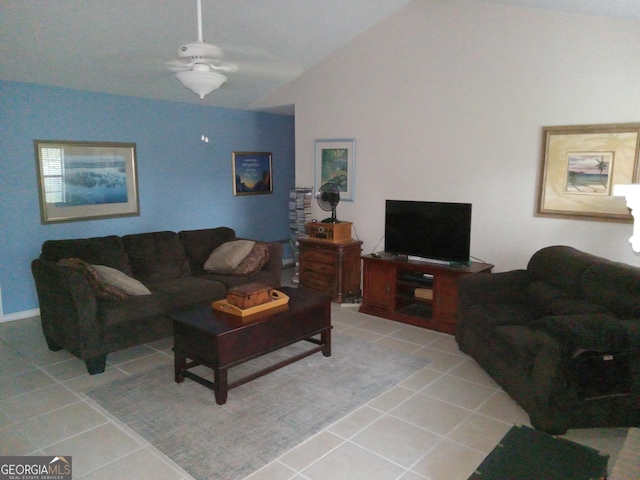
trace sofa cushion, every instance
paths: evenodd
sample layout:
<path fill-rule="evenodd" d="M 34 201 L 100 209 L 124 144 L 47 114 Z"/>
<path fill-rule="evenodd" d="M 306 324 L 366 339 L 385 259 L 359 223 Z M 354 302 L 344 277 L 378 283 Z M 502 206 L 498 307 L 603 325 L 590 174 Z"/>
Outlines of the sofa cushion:
<path fill-rule="evenodd" d="M 526 305 L 514 304 L 480 304 L 465 308 L 463 313 L 465 317 L 473 318 L 474 324 L 478 324 L 478 329 L 474 325 L 474 329 L 486 331 L 489 336 L 493 335 L 491 332 L 496 326 L 507 325 L 527 325 L 536 318 L 531 311 Z"/>
<path fill-rule="evenodd" d="M 277 289 L 280 285 L 279 283 L 275 284 L 272 273 L 264 270 L 260 270 L 252 275 L 247 276 L 220 274 L 212 272 L 206 272 L 197 277 L 208 281 L 215 281 L 225 285 L 226 289 L 246 284 L 250 280 L 251 283 L 260 283 Z"/>
<path fill-rule="evenodd" d="M 210 255 L 212 251 L 222 244 L 236 239 L 235 231 L 227 227 L 216 227 L 218 228 L 180 231 L 178 235 L 188 258 L 192 274 L 198 276 L 204 273 L 204 264 Z"/>
<path fill-rule="evenodd" d="M 40 259 L 56 262 L 64 258 L 68 258 L 72 257 L 81 259 L 90 264 L 97 264 L 109 266 L 117 269 L 128 275 L 132 275 L 132 271 L 122 238 L 117 236 L 112 235 L 110 236 L 81 239 L 55 240 L 48 240 L 43 243 Z"/>
<path fill-rule="evenodd" d="M 640 329 L 629 327 L 629 322 L 622 321 L 612 315 L 602 314 L 579 314 L 575 315 L 564 315 L 544 317 L 531 323 L 530 328 L 543 331 L 552 337 L 557 339 L 566 355 L 573 356 L 585 351 L 596 352 L 615 352 L 640 347 Z"/>
<path fill-rule="evenodd" d="M 164 309 L 168 311 L 174 310 L 201 303 L 208 303 L 225 298 L 226 294 L 226 288 L 222 283 L 213 281 L 204 280 L 199 278 L 189 277 L 160 282 L 150 285 L 151 290 L 157 295 Z"/>
<path fill-rule="evenodd" d="M 92 265 L 80 259 L 71 257 L 62 259 L 57 262 L 61 266 L 79 269 L 90 284 L 95 295 L 99 298 L 109 300 L 125 300 L 129 295 L 122 289 L 104 282 L 99 273 Z"/>
<path fill-rule="evenodd" d="M 96 270 L 102 282 L 108 285 L 113 286 L 123 291 L 128 295 L 136 296 L 145 295 L 149 295 L 152 293 L 142 283 L 118 270 L 113 268 L 101 265 L 93 265 L 92 267 Z"/>
<path fill-rule="evenodd" d="M 204 264 L 204 270 L 219 273 L 232 273 L 240 263 L 253 249 L 255 242 L 250 240 L 235 240 L 233 241 L 224 243 L 215 249 Z"/>
<path fill-rule="evenodd" d="M 177 278 L 181 278 L 191 276 L 189 265 L 184 249 L 177 234 L 169 231 L 145 233 L 124 236 L 123 240 L 134 277 L 146 284 Z"/>
<path fill-rule="evenodd" d="M 578 298 L 582 296 L 582 292 L 581 277 L 587 268 L 602 259 L 567 246 L 550 246 L 542 249 L 536 252 L 531 258 L 528 264 L 527 269 L 536 279 L 545 281 L 565 291 L 569 296 Z"/>
<path fill-rule="evenodd" d="M 585 298 L 593 302 L 599 303 L 620 317 L 640 320 L 640 269 L 626 264 L 604 260 L 594 264 L 586 270 L 582 280 L 582 285 Z"/>

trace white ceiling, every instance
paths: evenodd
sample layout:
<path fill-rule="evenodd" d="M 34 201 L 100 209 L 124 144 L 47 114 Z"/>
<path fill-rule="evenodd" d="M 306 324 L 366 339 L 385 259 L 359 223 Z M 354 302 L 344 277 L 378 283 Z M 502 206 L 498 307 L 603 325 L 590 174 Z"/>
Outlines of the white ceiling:
<path fill-rule="evenodd" d="M 239 71 L 229 75 L 228 83 L 202 100 L 182 86 L 164 66 L 165 62 L 174 58 L 179 45 L 197 40 L 196 0 L 0 0 L 0 79 L 41 84 L 117 94 L 245 109 L 250 109 L 263 97 L 296 77 L 340 48 L 358 35 L 393 13 L 411 0 L 202 0 L 204 40 L 224 48 L 227 59 L 239 64 Z M 628 17 L 640 19 L 640 0 L 484 0 L 498 3 Z"/>

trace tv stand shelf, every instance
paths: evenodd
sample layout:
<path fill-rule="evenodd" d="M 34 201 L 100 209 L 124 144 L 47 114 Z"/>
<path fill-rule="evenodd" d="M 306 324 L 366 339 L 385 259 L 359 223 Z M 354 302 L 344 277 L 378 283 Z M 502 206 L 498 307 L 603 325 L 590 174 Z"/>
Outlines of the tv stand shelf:
<path fill-rule="evenodd" d="M 361 257 L 363 266 L 363 301 L 360 312 L 451 334 L 455 333 L 458 294 L 456 281 L 459 276 L 467 274 L 490 273 L 495 265 L 473 262 L 469 265 L 451 265 L 393 258 L 383 258 L 366 255 Z M 416 293 L 416 288 L 421 291 Z"/>

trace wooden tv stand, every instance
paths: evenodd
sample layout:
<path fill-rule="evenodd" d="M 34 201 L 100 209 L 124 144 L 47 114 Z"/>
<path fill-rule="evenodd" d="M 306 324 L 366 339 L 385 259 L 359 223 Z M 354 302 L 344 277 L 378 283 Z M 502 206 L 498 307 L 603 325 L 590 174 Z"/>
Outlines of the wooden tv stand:
<path fill-rule="evenodd" d="M 469 265 L 452 266 L 420 261 L 376 257 L 366 255 L 361 257 L 363 266 L 363 301 L 360 312 L 451 334 L 455 333 L 458 291 L 456 281 L 459 276 L 467 274 L 490 273 L 495 265 L 473 262 Z M 432 295 L 432 299 L 416 297 L 416 289 L 421 289 L 422 295 L 427 297 Z"/>

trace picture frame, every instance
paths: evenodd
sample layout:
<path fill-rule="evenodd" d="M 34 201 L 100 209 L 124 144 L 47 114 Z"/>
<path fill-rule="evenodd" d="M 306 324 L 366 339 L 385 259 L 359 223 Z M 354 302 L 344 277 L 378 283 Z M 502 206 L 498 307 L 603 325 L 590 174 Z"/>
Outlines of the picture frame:
<path fill-rule="evenodd" d="M 272 160 L 272 152 L 232 152 L 233 181 L 233 196 L 264 194 L 268 194 L 273 192 Z"/>
<path fill-rule="evenodd" d="M 624 222 L 632 222 L 633 218 L 629 211 L 623 198 L 613 196 L 613 185 L 635 183 L 639 180 L 640 123 L 583 125 L 542 127 L 542 144 L 538 191 L 537 215 L 549 217 Z"/>
<path fill-rule="evenodd" d="M 41 220 L 43 224 L 101 219 L 140 215 L 135 143 L 72 141 L 34 140 L 34 145 L 40 206 Z"/>
<path fill-rule="evenodd" d="M 341 201 L 354 201 L 355 197 L 355 139 L 321 139 L 315 141 L 315 191 L 317 192 L 321 186 L 327 183 L 334 183 L 338 187 Z"/>

